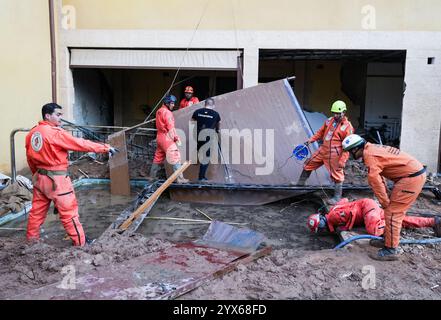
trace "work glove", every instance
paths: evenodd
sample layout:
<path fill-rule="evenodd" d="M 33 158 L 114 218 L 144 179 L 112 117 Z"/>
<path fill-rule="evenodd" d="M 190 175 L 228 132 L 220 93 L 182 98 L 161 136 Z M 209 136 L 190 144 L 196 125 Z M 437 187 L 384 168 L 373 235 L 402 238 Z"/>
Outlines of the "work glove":
<path fill-rule="evenodd" d="M 339 160 L 339 161 L 338 165 L 340 169 L 344 169 L 345 165 L 346 162 L 342 160 Z"/>
<path fill-rule="evenodd" d="M 117 148 L 111 147 L 109 149 L 109 157 L 111 157 L 115 155 L 115 154 L 119 152 L 119 150 Z"/>
<path fill-rule="evenodd" d="M 182 146 L 182 143 L 179 139 L 178 141 L 177 139 L 176 144 L 178 147 Z"/>

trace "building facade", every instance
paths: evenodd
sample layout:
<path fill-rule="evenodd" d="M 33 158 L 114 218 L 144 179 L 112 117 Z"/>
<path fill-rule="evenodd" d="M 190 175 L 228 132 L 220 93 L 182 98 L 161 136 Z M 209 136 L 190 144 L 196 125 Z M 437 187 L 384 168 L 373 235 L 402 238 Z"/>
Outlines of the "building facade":
<path fill-rule="evenodd" d="M 441 12 L 441 2 L 434 0 L 419 2 L 407 0 L 372 1 L 352 0 L 314 0 L 310 1 L 290 0 L 265 1 L 257 0 L 170 0 L 166 1 L 116 0 L 54 0 L 56 60 L 56 90 L 58 102 L 65 107 L 66 118 L 79 123 L 127 126 L 141 122 L 173 82 L 172 92 L 180 98 L 185 85 L 193 85 L 200 99 L 284 77 L 295 76 L 293 88 L 305 110 L 329 113 L 329 106 L 336 98 L 348 102 L 350 116 L 356 127 L 374 132 L 383 130 L 383 137 L 395 142 L 404 150 L 416 156 L 433 172 L 439 171 L 441 116 L 441 21 L 437 18 Z M 7 149 L 10 130 L 19 127 L 30 127 L 38 120 L 40 106 L 51 99 L 51 63 L 48 1 L 3 0 L 2 21 L 7 50 L 2 52 L 6 59 L 1 62 L 10 73 L 1 79 L 6 96 L 4 112 L 11 119 L 2 130 L 1 144 Z M 25 167 L 22 138 L 18 136 L 18 167 Z M 9 156 L 2 152 L 0 162 L 2 172 L 8 171 Z"/>

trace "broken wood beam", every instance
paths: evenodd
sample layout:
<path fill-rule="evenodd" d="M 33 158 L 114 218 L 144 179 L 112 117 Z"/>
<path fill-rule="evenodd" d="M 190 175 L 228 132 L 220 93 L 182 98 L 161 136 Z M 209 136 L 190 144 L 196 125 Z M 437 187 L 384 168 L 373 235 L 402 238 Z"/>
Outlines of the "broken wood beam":
<path fill-rule="evenodd" d="M 116 148 L 120 151 L 113 156 L 109 158 L 109 166 L 111 185 L 111 195 L 119 195 L 130 196 L 130 181 L 128 160 L 127 153 L 126 139 L 124 131 L 120 131 L 113 134 L 108 137 L 108 141 L 110 145 Z"/>
<path fill-rule="evenodd" d="M 212 221 L 212 218 L 210 217 L 201 210 L 197 208 L 195 210 L 204 215 L 208 220 Z"/>
<path fill-rule="evenodd" d="M 183 165 L 170 176 L 151 196 L 137 209 L 133 212 L 127 220 L 122 223 L 119 229 L 125 231 L 145 210 L 151 206 L 168 187 L 170 185 L 177 179 L 179 175 L 183 173 L 190 166 L 190 162 L 186 161 Z"/>
<path fill-rule="evenodd" d="M 183 285 L 178 287 L 174 290 L 161 296 L 159 299 L 162 300 L 171 300 L 183 295 L 188 292 L 195 289 L 203 284 L 220 277 L 232 271 L 237 268 L 239 264 L 247 264 L 256 260 L 271 253 L 272 249 L 271 247 L 266 247 L 247 255 L 245 255 L 225 265 L 225 267 L 213 273 L 194 280 L 187 283 Z"/>
<path fill-rule="evenodd" d="M 206 223 L 211 223 L 211 221 L 206 220 L 194 219 L 182 218 L 168 217 L 164 217 L 154 216 L 152 217 L 146 217 L 146 219 L 155 220 L 164 220 L 183 221 L 187 222 Z M 243 223 L 229 222 L 225 222 L 223 223 L 234 225 L 245 225 L 249 223 Z"/>

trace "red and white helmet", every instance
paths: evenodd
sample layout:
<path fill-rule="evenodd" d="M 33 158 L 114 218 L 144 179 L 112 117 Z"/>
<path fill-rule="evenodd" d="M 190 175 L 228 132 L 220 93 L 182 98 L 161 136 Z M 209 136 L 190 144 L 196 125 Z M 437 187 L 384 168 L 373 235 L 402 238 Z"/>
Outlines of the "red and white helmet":
<path fill-rule="evenodd" d="M 186 86 L 185 89 L 184 93 L 194 93 L 193 87 L 189 86 Z"/>
<path fill-rule="evenodd" d="M 308 226 L 312 233 L 317 233 L 319 228 L 320 222 L 320 214 L 316 213 L 318 214 L 313 214 L 308 217 Z"/>

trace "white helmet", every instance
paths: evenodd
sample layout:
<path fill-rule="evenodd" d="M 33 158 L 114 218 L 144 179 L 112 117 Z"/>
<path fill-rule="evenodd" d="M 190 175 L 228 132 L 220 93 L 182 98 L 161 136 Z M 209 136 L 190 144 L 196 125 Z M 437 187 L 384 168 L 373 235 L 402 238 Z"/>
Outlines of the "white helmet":
<path fill-rule="evenodd" d="M 343 140 L 342 144 L 343 150 L 348 151 L 354 148 L 365 144 L 366 140 L 356 134 L 351 134 Z"/>

